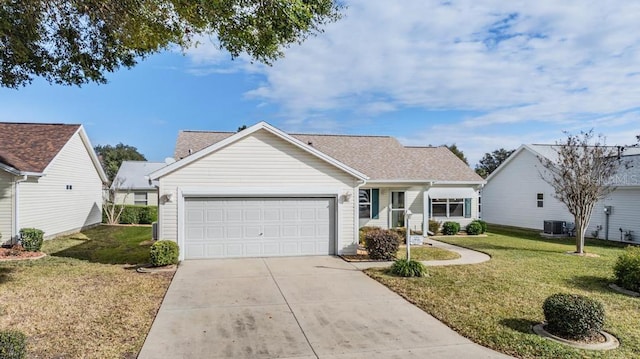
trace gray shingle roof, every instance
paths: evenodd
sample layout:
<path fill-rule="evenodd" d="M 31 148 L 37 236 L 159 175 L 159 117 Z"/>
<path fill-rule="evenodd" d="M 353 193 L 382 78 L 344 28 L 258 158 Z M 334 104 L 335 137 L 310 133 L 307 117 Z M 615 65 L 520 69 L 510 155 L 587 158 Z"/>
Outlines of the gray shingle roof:
<path fill-rule="evenodd" d="M 417 181 L 444 181 L 477 182 L 484 180 L 471 169 L 445 147 L 406 147 L 394 138 L 389 136 L 330 135 L 314 134 L 290 134 L 291 136 L 349 166 L 369 176 L 371 181 L 379 180 L 388 181 L 396 180 Z M 174 155 L 177 160 L 185 157 L 233 135 L 231 132 L 188 131 L 179 131 Z"/>
<path fill-rule="evenodd" d="M 152 190 L 156 188 L 152 185 L 150 185 L 148 180 L 145 176 L 167 165 L 166 163 L 162 162 L 132 161 L 123 161 L 115 178 L 121 178 L 125 181 L 118 187 L 125 189 L 133 189 Z"/>

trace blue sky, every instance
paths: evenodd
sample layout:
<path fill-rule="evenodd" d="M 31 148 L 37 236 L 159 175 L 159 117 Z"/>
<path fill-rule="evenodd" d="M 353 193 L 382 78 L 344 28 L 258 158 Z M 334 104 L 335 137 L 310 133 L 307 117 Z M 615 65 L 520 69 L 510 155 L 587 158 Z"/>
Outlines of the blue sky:
<path fill-rule="evenodd" d="M 637 35 L 640 3 L 629 1 L 586 2 L 580 1 L 498 1 L 350 0 L 343 19 L 326 27 L 326 31 L 286 50 L 286 56 L 271 67 L 252 63 L 244 57 L 231 61 L 229 55 L 216 49 L 215 39 L 201 39 L 202 44 L 183 53 L 178 50 L 152 56 L 130 70 L 122 69 L 110 75 L 108 85 L 86 85 L 81 88 L 52 85 L 40 80 L 18 90 L 0 89 L 0 121 L 84 123 L 93 144 L 114 144 L 121 142 L 135 146 L 150 160 L 158 161 L 172 155 L 177 132 L 182 129 L 235 131 L 240 125 L 266 121 L 288 132 L 393 135 L 406 145 L 434 145 L 457 143 L 473 165 L 486 153 L 501 147 L 515 148 L 522 143 L 551 143 L 563 137 L 563 131 L 593 130 L 606 136 L 608 144 L 633 144 L 640 131 L 640 39 Z"/>

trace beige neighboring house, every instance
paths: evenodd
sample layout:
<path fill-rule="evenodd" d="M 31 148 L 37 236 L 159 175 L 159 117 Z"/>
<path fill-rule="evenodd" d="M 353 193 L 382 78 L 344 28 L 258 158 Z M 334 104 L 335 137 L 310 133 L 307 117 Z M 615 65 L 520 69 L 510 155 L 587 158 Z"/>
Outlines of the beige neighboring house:
<path fill-rule="evenodd" d="M 167 165 L 163 162 L 131 161 L 123 161 L 119 169 L 115 178 L 121 181 L 114 180 L 112 184 L 112 188 L 116 189 L 116 195 L 115 200 L 117 204 L 136 205 L 144 205 L 157 206 L 158 202 L 158 193 L 156 183 L 150 183 L 148 176 L 151 173 Z"/>
<path fill-rule="evenodd" d="M 354 254 L 357 248 L 359 227 L 367 225 L 389 228 L 402 226 L 405 210 L 411 210 L 410 227 L 427 232 L 429 218 L 441 221 L 452 220 L 465 224 L 478 217 L 478 189 L 486 182 L 445 147 L 406 147 L 389 136 L 367 136 L 288 134 L 262 121 L 238 133 L 224 132 L 181 131 L 177 140 L 175 154 L 177 161 L 151 174 L 150 178 L 159 182 L 159 238 L 177 241 L 181 249 L 180 259 L 239 257 Z"/>
<path fill-rule="evenodd" d="M 82 125 L 59 124 L 11 123 L 0 123 L 0 232 L 2 236 L 0 242 L 5 243 L 17 239 L 20 228 L 33 227 L 43 230 L 46 239 L 62 234 L 74 232 L 101 222 L 102 188 L 107 179 Z"/>

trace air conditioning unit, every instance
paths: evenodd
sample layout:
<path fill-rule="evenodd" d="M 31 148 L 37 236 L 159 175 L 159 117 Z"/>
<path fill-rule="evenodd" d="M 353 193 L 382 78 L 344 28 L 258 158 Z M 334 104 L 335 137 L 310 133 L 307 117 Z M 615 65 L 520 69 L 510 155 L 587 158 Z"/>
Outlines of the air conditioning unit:
<path fill-rule="evenodd" d="M 152 222 L 152 240 L 158 240 L 158 222 Z"/>
<path fill-rule="evenodd" d="M 559 235 L 565 233 L 566 221 L 546 220 L 545 219 L 543 229 L 544 227 L 544 233 L 547 234 L 555 234 Z"/>

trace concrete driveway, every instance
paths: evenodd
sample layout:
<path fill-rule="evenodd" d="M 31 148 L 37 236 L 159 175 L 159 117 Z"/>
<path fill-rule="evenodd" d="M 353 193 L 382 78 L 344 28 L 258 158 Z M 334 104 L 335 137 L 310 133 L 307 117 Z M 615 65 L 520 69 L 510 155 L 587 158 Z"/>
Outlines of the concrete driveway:
<path fill-rule="evenodd" d="M 297 257 L 186 261 L 181 264 L 172 282 L 139 356 L 140 359 L 159 358 L 440 358 L 508 358 L 503 355 L 477 345 L 462 337 L 432 317 L 339 258 L 323 256 L 319 257 Z"/>

